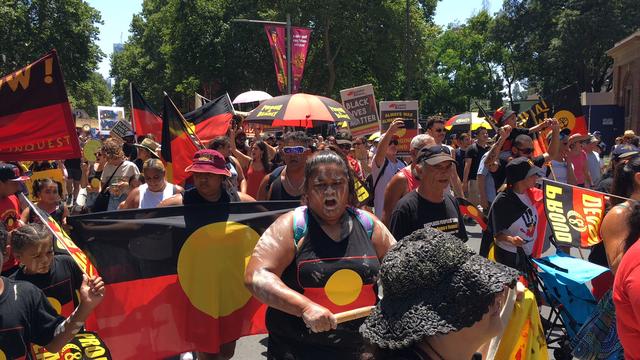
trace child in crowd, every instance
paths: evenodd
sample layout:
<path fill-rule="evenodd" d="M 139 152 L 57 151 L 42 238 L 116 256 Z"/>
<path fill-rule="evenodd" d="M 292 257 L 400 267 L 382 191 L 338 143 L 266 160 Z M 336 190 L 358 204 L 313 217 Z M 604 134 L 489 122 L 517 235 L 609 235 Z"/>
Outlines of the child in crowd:
<path fill-rule="evenodd" d="M 34 195 L 38 200 L 36 204 L 38 208 L 42 210 L 41 214 L 45 218 L 51 216 L 60 226 L 66 225 L 66 219 L 69 214 L 69 210 L 65 207 L 61 197 L 63 189 L 62 184 L 51 179 L 39 179 L 34 181 L 33 187 Z M 37 214 L 33 213 L 29 207 L 28 207 L 22 212 L 21 219 L 24 223 L 29 223 L 40 222 Z"/>

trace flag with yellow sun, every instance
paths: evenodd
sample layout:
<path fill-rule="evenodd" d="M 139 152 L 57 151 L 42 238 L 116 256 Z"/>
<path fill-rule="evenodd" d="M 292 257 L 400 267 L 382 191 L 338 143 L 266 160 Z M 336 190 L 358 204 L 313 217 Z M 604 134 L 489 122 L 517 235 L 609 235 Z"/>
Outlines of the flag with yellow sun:
<path fill-rule="evenodd" d="M 72 237 L 94 262 L 106 284 L 106 296 L 87 324 L 88 328 L 98 331 L 116 359 L 164 358 L 183 352 L 195 350 L 212 353 L 218 352 L 221 344 L 235 340 L 243 336 L 266 332 L 264 321 L 266 307 L 253 297 L 244 286 L 244 271 L 254 247 L 263 231 L 280 215 L 297 206 L 298 202 L 255 202 L 130 210 L 70 217 L 69 222 L 73 228 Z"/>

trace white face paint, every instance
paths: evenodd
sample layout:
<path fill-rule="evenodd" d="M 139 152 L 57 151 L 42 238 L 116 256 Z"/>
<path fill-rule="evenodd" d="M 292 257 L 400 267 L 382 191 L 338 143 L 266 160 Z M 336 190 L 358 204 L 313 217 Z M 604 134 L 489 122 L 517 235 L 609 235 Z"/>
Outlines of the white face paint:
<path fill-rule="evenodd" d="M 307 202 L 310 209 L 321 219 L 327 222 L 333 222 L 339 220 L 344 213 L 348 204 L 349 194 L 348 178 L 345 169 L 337 164 L 326 164 L 318 167 L 311 176 L 307 190 Z"/>

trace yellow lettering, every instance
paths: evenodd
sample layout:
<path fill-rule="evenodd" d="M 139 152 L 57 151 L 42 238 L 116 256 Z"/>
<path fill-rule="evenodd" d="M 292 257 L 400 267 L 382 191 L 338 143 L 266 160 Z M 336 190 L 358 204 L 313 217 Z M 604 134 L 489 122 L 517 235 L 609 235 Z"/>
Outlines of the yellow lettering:
<path fill-rule="evenodd" d="M 583 194 L 582 198 L 583 206 L 586 207 L 591 207 L 600 208 L 602 205 L 602 199 L 599 197 L 595 197 L 588 194 Z"/>
<path fill-rule="evenodd" d="M 560 187 L 555 186 L 551 185 L 547 185 L 545 188 L 545 194 L 548 200 L 549 199 L 555 199 L 556 197 L 556 195 L 561 195 L 562 193 L 562 188 Z"/>
<path fill-rule="evenodd" d="M 20 70 L 13 74 L 8 76 L 3 79 L 0 79 L 0 90 L 4 84 L 8 84 L 12 91 L 16 92 L 19 84 L 25 91 L 29 87 L 30 77 L 30 73 L 31 65 L 28 65 L 25 69 Z"/>
<path fill-rule="evenodd" d="M 106 352 L 104 348 L 100 346 L 89 346 L 90 347 L 86 347 L 84 351 L 85 355 L 86 356 L 92 359 L 105 354 L 105 352 Z M 98 340 L 98 345 L 99 345 L 99 341 Z"/>
<path fill-rule="evenodd" d="M 553 200 L 548 200 L 547 198 L 546 206 L 549 212 L 554 212 L 563 213 L 563 205 L 561 201 Z"/>
<path fill-rule="evenodd" d="M 100 345 L 100 341 L 93 336 L 90 338 L 79 338 L 80 343 L 83 348 L 86 348 L 90 346 L 98 346 Z"/>

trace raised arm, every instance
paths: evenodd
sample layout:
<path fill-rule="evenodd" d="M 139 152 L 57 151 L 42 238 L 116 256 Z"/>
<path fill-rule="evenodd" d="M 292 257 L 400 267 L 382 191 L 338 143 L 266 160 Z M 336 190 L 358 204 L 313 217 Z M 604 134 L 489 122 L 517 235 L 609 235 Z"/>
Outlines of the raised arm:
<path fill-rule="evenodd" d="M 395 134 L 396 134 L 397 130 L 404 126 L 403 118 L 395 118 L 384 135 L 380 141 L 378 146 L 373 160 L 375 163 L 377 168 L 381 168 L 383 166 L 386 155 L 386 152 L 390 142 Z"/>
<path fill-rule="evenodd" d="M 505 142 L 508 138 L 510 134 L 512 129 L 510 125 L 505 125 L 499 129 L 499 137 L 497 141 L 493 144 L 485 161 L 486 164 L 490 164 L 498 161 L 501 150 Z"/>

